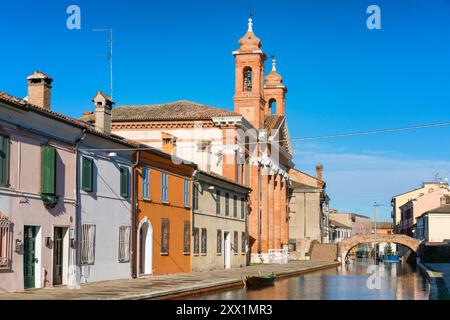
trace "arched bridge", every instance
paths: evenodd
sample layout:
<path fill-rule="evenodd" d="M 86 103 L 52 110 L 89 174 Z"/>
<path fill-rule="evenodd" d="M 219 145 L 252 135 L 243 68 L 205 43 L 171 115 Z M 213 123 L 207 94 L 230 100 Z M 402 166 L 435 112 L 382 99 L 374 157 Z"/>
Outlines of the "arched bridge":
<path fill-rule="evenodd" d="M 367 234 L 365 235 L 355 235 L 346 239 L 342 240 L 339 244 L 339 256 L 341 257 L 341 261 L 345 261 L 347 255 L 351 249 L 360 244 L 369 243 L 385 243 L 383 242 L 401 244 L 407 247 L 415 253 L 417 253 L 420 245 L 421 241 L 402 234 Z"/>

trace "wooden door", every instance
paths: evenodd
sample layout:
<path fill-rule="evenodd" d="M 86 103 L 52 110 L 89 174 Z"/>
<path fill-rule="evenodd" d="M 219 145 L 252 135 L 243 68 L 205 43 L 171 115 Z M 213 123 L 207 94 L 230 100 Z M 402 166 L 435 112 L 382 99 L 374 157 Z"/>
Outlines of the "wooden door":
<path fill-rule="evenodd" d="M 53 285 L 62 285 L 63 265 L 63 233 L 64 229 L 60 227 L 54 227 L 53 250 Z"/>
<path fill-rule="evenodd" d="M 36 241 L 37 227 L 33 226 L 24 226 L 24 245 L 23 256 L 24 262 L 23 260 L 24 266 L 24 288 L 26 289 L 35 287 L 35 270 L 36 260 L 35 253 L 36 249 L 35 247 Z"/>

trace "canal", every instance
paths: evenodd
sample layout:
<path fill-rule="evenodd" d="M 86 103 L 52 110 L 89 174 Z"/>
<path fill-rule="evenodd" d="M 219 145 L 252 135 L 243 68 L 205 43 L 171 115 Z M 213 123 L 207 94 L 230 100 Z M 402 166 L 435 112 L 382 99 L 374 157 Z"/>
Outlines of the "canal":
<path fill-rule="evenodd" d="M 255 300 L 259 299 L 270 300 L 427 300 L 429 293 L 429 283 L 415 267 L 405 263 L 378 263 L 378 281 L 373 275 L 373 270 L 371 273 L 369 266 L 374 264 L 373 261 L 357 261 L 347 265 L 333 268 L 289 278 L 280 279 L 276 281 L 274 286 L 256 290 L 248 290 L 244 288 L 239 288 L 197 296 L 188 297 L 187 299 L 200 300 L 210 299 L 225 300 Z"/>

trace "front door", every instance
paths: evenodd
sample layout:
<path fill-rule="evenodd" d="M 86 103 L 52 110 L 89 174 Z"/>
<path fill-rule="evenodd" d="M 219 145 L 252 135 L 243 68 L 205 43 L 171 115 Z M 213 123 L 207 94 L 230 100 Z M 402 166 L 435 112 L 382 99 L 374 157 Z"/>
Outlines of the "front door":
<path fill-rule="evenodd" d="M 24 226 L 24 248 L 23 252 L 24 262 L 24 288 L 26 289 L 35 287 L 35 269 L 36 259 L 35 255 L 36 247 L 35 249 L 36 241 L 37 227 L 33 226 Z"/>
<path fill-rule="evenodd" d="M 62 285 L 63 265 L 63 237 L 64 229 L 60 227 L 54 227 L 53 254 L 53 285 Z"/>
<path fill-rule="evenodd" d="M 225 268 L 230 268 L 231 266 L 231 239 L 230 232 L 224 232 L 224 260 Z"/>

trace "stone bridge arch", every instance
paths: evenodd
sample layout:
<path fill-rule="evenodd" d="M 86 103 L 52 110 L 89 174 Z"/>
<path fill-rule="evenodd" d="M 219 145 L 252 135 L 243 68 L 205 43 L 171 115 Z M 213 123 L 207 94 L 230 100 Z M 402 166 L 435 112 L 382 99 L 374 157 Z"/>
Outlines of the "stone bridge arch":
<path fill-rule="evenodd" d="M 344 262 L 350 250 L 356 246 L 360 244 L 369 243 L 381 243 L 385 242 L 392 243 L 401 244 L 407 247 L 412 251 L 417 254 L 421 243 L 422 242 L 418 240 L 403 234 L 367 234 L 365 235 L 355 235 L 346 239 L 342 240 L 339 244 L 338 252 L 338 256 L 340 256 L 342 262 Z"/>

